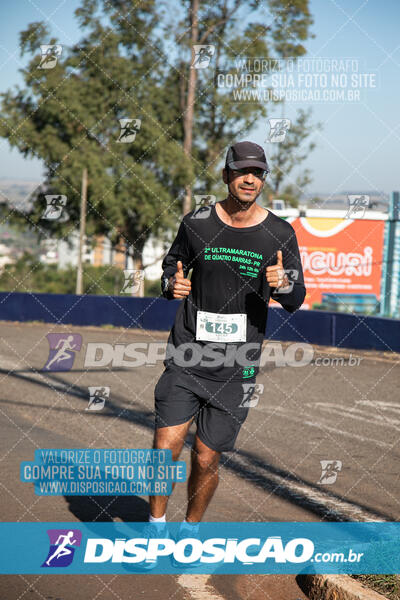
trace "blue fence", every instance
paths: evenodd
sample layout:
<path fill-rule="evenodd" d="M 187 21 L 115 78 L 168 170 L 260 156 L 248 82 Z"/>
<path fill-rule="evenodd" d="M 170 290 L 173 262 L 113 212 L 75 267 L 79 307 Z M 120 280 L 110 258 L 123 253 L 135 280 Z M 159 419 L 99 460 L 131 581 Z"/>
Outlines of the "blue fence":
<path fill-rule="evenodd" d="M 97 326 L 109 324 L 114 326 L 165 331 L 171 329 L 179 301 L 168 301 L 162 298 L 134 298 L 113 296 L 40 294 L 34 293 L 0 292 L 0 321 L 42 321 L 48 323 L 53 323 L 88 326 Z M 270 307 L 266 337 L 273 340 L 306 342 L 313 344 L 342 347 L 352 349 L 370 349 L 400 352 L 400 321 L 380 317 L 345 314 L 324 311 L 302 310 L 290 314 L 280 308 Z"/>

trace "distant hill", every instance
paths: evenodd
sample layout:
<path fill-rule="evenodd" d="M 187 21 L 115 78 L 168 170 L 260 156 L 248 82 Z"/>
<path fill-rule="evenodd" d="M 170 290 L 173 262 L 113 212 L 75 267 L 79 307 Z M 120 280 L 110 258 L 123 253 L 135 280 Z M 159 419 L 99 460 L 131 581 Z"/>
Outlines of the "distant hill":
<path fill-rule="evenodd" d="M 38 180 L 26 180 L 22 179 L 0 178 L 0 203 L 5 203 L 19 208 L 23 210 L 29 208 L 29 201 L 28 201 L 30 194 L 42 183 Z"/>
<path fill-rule="evenodd" d="M 369 195 L 369 205 L 371 209 L 380 210 L 384 212 L 388 211 L 389 201 L 389 195 L 383 192 L 360 190 L 349 190 L 336 193 L 322 193 L 316 192 L 307 194 L 302 197 L 300 203 L 308 206 L 309 207 L 316 207 L 330 209 L 336 209 L 347 208 L 348 204 L 348 195 Z M 321 202 L 314 203 L 311 201 L 317 197 Z"/>

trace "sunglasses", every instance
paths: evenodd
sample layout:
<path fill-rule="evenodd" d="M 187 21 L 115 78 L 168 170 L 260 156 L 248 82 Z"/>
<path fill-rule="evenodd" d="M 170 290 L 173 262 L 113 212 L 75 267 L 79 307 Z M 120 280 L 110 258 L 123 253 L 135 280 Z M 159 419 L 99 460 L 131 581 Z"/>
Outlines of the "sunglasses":
<path fill-rule="evenodd" d="M 231 170 L 235 177 L 236 176 L 243 176 L 249 173 L 253 174 L 256 177 L 264 181 L 268 172 L 262 169 L 254 167 L 255 168 L 247 167 L 249 168 L 237 169 Z"/>

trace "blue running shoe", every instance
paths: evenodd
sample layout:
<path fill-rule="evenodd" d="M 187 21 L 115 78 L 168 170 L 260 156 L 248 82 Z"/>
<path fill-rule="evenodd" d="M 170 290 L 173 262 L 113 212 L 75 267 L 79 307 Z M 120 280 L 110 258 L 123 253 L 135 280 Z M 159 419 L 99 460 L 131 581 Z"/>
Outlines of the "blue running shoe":
<path fill-rule="evenodd" d="M 167 526 L 166 522 L 159 523 L 147 522 L 141 531 L 136 533 L 135 537 L 147 539 L 151 540 L 156 538 L 167 539 L 172 539 Z M 138 563 L 130 563 L 124 562 L 124 567 L 127 571 L 142 572 L 147 572 L 155 569 L 158 563 L 159 558 L 158 556 L 153 559 L 147 559 Z"/>
<path fill-rule="evenodd" d="M 199 537 L 200 523 L 192 523 L 182 522 L 176 536 L 175 541 L 177 544 L 180 540 L 187 539 L 191 539 L 198 540 Z M 177 569 L 184 570 L 186 569 L 199 567 L 203 565 L 199 559 L 189 562 L 181 562 L 176 560 L 174 555 L 172 561 L 173 566 Z M 192 554 L 193 548 L 189 543 L 187 548 L 185 548 L 184 555 L 189 557 Z"/>

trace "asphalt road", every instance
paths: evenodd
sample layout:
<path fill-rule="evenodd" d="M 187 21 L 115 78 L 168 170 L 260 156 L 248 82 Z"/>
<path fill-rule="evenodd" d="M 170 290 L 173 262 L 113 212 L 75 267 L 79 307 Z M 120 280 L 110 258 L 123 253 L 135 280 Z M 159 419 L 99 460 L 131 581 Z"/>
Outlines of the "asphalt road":
<path fill-rule="evenodd" d="M 270 362 L 262 368 L 257 380 L 264 388 L 257 405 L 252 408 L 238 438 L 236 451 L 224 455 L 219 487 L 205 517 L 209 521 L 307 521 L 336 520 L 398 520 L 400 513 L 400 446 L 399 354 L 339 350 L 332 348 L 314 348 L 314 357 L 309 365 L 280 367 Z M 84 497 L 35 497 L 33 486 L 19 481 L 19 465 L 22 460 L 33 460 L 34 449 L 46 447 L 107 448 L 151 448 L 153 419 L 153 389 L 164 367 L 159 359 L 153 366 L 84 368 L 84 359 L 88 342 L 123 345 L 134 342 L 166 342 L 167 334 L 162 332 L 2 322 L 0 326 L 1 434 L 1 501 L 3 521 L 90 521 L 95 520 L 138 521 L 146 519 L 148 507 L 146 497 L 107 498 L 95 503 Z M 57 600 L 88 600 L 145 598 L 164 599 L 294 600 L 305 597 L 293 576 L 267 576 L 149 575 L 116 576 L 4 575 L 0 577 L 0 600 Z M 46 335 L 50 332 L 82 334 L 82 347 L 70 372 L 41 372 L 50 351 Z M 184 518 L 186 492 L 184 484 L 178 484 L 170 501 L 167 516 L 169 521 L 178 521 Z M 110 387 L 110 397 L 102 411 L 86 411 L 89 399 L 88 386 Z M 322 476 L 321 460 L 336 464 L 336 480 L 332 483 Z M 187 460 L 194 430 L 192 428 L 181 458 Z"/>

